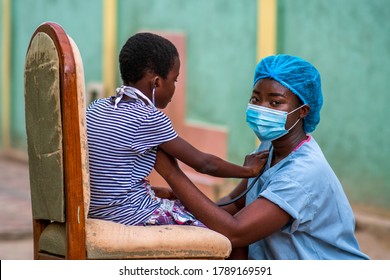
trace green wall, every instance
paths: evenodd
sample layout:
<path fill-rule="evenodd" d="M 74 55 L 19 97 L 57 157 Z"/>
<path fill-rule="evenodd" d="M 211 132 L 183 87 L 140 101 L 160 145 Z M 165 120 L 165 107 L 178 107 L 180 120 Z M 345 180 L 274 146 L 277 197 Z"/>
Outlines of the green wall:
<path fill-rule="evenodd" d="M 312 62 L 321 72 L 323 85 L 324 103 L 319 126 L 314 134 L 352 201 L 390 208 L 390 147 L 389 143 L 390 135 L 389 115 L 390 61 L 390 1 L 384 0 L 326 0 L 294 0 L 278 0 L 278 52 L 299 55 Z"/>
<path fill-rule="evenodd" d="M 245 154 L 251 152 L 255 144 L 254 136 L 245 122 L 245 112 L 251 91 L 253 71 L 256 64 L 256 39 L 257 1 L 197 0 L 171 0 L 167 1 L 155 0 L 147 0 L 141 1 L 133 0 L 131 1 L 119 1 L 118 12 L 118 49 L 122 46 L 128 37 L 141 30 L 175 31 L 184 33 L 186 37 L 187 49 L 187 119 L 191 121 L 203 122 L 227 127 L 229 132 L 228 144 L 229 150 L 229 159 L 241 164 Z"/>
<path fill-rule="evenodd" d="M 232 0 L 186 0 L 141 0 L 118 1 L 118 50 L 129 36 L 142 29 L 185 32 L 187 42 L 187 120 L 226 127 L 229 132 L 229 159 L 238 163 L 242 163 L 244 155 L 253 150 L 255 138 L 245 122 L 245 111 L 251 88 L 253 71 L 256 63 L 256 40 L 257 0 L 236 1 Z M 30 38 L 37 26 L 46 21 L 54 21 L 60 24 L 78 45 L 84 62 L 86 83 L 93 81 L 102 81 L 102 0 L 90 0 L 86 1 L 72 0 L 12 0 L 11 5 L 12 27 L 11 80 L 11 129 L 10 133 L 12 148 L 25 150 L 26 142 L 24 115 L 23 76 L 24 60 Z"/>
<path fill-rule="evenodd" d="M 390 136 L 387 111 L 390 65 L 390 1 L 384 0 L 310 0 L 278 0 L 278 10 L 277 49 L 279 53 L 288 53 L 300 56 L 312 62 L 322 73 L 324 104 L 320 124 L 314 134 L 352 201 L 390 208 L 390 147 L 387 140 Z M 182 32 L 186 35 L 187 51 L 187 120 L 227 127 L 229 134 L 229 160 L 241 164 L 244 155 L 253 149 L 255 138 L 245 122 L 245 111 L 251 90 L 253 71 L 256 64 L 257 12 L 257 0 L 185 0 L 118 0 L 118 50 L 129 36 L 141 30 L 172 31 Z M 62 25 L 78 45 L 84 62 L 86 83 L 102 80 L 102 0 L 11 0 L 12 31 L 11 52 L 11 143 L 15 149 L 25 149 L 26 142 L 24 117 L 23 76 L 24 60 L 30 38 L 37 26 L 44 21 L 55 21 Z M 0 20 L 3 15 L 0 6 Z M 3 45 L 0 41 L 0 52 Z"/>
<path fill-rule="evenodd" d="M 77 0 L 14 0 L 11 1 L 12 17 L 12 55 L 11 62 L 12 66 L 11 77 L 11 128 L 11 142 L 14 148 L 25 149 L 26 143 L 24 113 L 24 91 L 23 80 L 24 62 L 25 56 L 30 39 L 34 31 L 42 22 L 49 21 L 53 21 L 59 23 L 65 30 L 76 42 L 80 50 L 83 59 L 85 71 L 86 84 L 92 80 L 101 80 L 102 34 L 102 0 L 96 0 L 81 1 Z"/>

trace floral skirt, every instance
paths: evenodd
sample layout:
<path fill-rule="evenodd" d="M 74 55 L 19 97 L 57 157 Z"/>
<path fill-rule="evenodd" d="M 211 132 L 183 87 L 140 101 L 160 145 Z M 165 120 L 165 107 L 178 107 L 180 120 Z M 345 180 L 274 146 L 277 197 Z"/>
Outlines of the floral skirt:
<path fill-rule="evenodd" d="M 156 197 L 150 185 L 146 182 L 145 186 L 147 193 L 152 199 L 160 202 L 159 206 L 152 214 L 147 221 L 144 222 L 143 225 L 189 225 L 202 227 L 207 228 L 204 224 L 195 218 L 195 216 L 190 213 L 178 199 L 172 200 Z"/>

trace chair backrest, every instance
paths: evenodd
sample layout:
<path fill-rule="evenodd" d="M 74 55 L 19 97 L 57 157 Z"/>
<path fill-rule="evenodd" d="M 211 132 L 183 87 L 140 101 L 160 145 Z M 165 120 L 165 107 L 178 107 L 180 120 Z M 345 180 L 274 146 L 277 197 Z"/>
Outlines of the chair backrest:
<path fill-rule="evenodd" d="M 88 199 L 84 200 L 84 195 L 89 198 L 89 184 L 85 120 L 84 82 L 81 58 L 76 46 L 59 24 L 47 22 L 40 25 L 34 33 L 31 39 L 26 56 L 25 69 L 25 102 L 26 122 L 29 162 L 34 234 L 34 254 L 37 254 L 39 237 L 45 226 L 54 221 L 66 224 L 67 254 L 66 258 L 77 259 L 86 259 L 85 225 L 86 213 L 88 209 Z"/>

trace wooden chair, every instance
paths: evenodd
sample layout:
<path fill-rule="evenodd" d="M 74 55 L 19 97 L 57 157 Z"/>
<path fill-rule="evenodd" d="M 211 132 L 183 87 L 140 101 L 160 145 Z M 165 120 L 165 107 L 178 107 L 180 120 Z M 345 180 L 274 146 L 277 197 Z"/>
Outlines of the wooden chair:
<path fill-rule="evenodd" d="M 75 43 L 57 23 L 47 22 L 39 26 L 32 36 L 26 56 L 25 67 L 25 106 L 33 221 L 34 251 L 34 259 L 186 259 L 223 259 L 229 256 L 232 247 L 228 239 L 219 233 L 207 229 L 190 226 L 126 226 L 112 222 L 87 218 L 89 204 L 89 177 L 85 114 L 85 92 L 83 66 L 80 54 Z"/>

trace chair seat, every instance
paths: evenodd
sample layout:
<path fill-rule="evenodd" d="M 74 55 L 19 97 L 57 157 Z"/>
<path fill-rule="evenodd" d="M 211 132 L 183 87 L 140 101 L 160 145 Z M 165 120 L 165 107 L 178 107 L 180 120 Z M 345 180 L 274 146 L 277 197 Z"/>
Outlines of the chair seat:
<path fill-rule="evenodd" d="M 86 224 L 87 254 L 88 259 L 178 259 L 224 259 L 229 256 L 231 249 L 231 243 L 226 237 L 212 230 L 193 226 L 168 225 L 160 226 L 127 226 L 113 222 L 95 219 L 87 219 Z M 57 223 L 53 223 L 44 229 L 39 242 L 40 251 L 46 252 L 61 256 L 65 256 L 65 224 Z"/>

